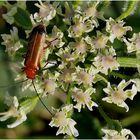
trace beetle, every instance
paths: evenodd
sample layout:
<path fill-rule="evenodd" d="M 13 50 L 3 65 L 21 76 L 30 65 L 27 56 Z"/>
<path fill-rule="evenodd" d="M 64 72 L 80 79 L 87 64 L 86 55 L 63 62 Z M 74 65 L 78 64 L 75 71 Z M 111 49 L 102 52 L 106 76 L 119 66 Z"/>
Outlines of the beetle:
<path fill-rule="evenodd" d="M 41 24 L 39 25 L 34 28 L 33 29 L 31 33 L 30 34 L 28 42 L 28 48 L 25 58 L 24 65 L 25 67 L 23 69 L 28 79 L 29 79 L 33 80 L 35 77 L 38 71 L 41 67 L 40 66 L 40 61 L 43 54 L 43 50 L 47 47 L 44 46 L 45 42 L 45 36 L 46 32 L 45 31 L 45 27 Z"/>

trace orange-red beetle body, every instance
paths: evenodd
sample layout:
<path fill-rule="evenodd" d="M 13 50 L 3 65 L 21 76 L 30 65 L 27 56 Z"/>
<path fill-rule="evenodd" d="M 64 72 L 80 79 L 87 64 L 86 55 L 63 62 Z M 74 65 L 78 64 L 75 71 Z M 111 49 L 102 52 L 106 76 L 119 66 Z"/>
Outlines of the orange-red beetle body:
<path fill-rule="evenodd" d="M 28 50 L 26 54 L 25 61 L 24 63 L 25 67 L 23 68 L 25 73 L 27 77 L 27 78 L 33 80 L 35 77 L 40 67 L 40 61 L 43 54 L 43 52 L 45 41 L 45 27 L 43 25 L 39 25 L 35 27 L 32 31 L 29 37 Z"/>

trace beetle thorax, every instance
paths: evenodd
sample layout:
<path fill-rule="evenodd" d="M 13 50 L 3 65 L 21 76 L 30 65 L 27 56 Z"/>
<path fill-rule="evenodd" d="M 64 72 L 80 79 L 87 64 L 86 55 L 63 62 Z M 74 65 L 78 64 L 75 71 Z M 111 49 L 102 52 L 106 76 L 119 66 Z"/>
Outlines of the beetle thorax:
<path fill-rule="evenodd" d="M 28 79 L 34 79 L 37 73 L 37 69 L 36 68 L 26 67 L 24 70 Z"/>

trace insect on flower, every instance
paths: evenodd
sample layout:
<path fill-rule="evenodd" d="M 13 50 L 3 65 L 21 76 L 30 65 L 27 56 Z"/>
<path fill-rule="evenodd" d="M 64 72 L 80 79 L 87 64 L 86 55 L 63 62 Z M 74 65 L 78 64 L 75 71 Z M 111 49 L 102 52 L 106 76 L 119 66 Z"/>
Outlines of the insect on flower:
<path fill-rule="evenodd" d="M 26 54 L 24 63 L 25 67 L 23 69 L 26 75 L 27 79 L 31 79 L 32 81 L 32 83 L 37 94 L 40 100 L 45 107 L 50 113 L 51 114 L 52 114 L 43 102 L 38 94 L 38 93 L 35 87 L 33 80 L 34 80 L 36 75 L 37 75 L 38 70 L 41 69 L 40 62 L 41 59 L 43 54 L 43 50 L 44 50 L 48 47 L 50 46 L 48 45 L 49 46 L 45 46 L 45 37 L 46 33 L 45 30 L 45 26 L 42 24 L 39 25 L 34 28 L 33 29 L 31 33 L 30 33 L 28 45 L 28 50 Z M 53 41 L 56 40 L 55 38 Z"/>
<path fill-rule="evenodd" d="M 24 67 L 22 68 L 26 75 L 27 79 L 26 79 L 22 81 L 16 83 L 21 83 L 26 81 L 28 80 L 32 80 L 32 83 L 36 93 L 38 97 L 42 103 L 49 112 L 51 114 L 52 114 L 46 106 L 41 99 L 39 94 L 38 93 L 34 83 L 35 76 L 37 75 L 39 70 L 41 70 L 41 64 L 40 66 L 41 59 L 43 56 L 43 54 L 44 50 L 50 46 L 51 42 L 55 41 L 57 38 L 53 39 L 55 40 L 50 41 L 48 45 L 46 46 L 45 47 L 46 43 L 45 38 L 46 34 L 45 27 L 43 24 L 41 24 L 37 26 L 33 28 L 33 29 L 29 36 L 28 43 L 28 48 L 27 52 L 25 56 Z"/>

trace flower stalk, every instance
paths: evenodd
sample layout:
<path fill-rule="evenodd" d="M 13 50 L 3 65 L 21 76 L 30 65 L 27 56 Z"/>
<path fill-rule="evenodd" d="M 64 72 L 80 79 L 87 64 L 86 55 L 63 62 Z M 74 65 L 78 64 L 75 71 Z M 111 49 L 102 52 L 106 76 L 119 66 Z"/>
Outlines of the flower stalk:
<path fill-rule="evenodd" d="M 121 20 L 127 17 L 131 14 L 132 14 L 133 10 L 135 9 L 138 2 L 137 0 L 135 1 L 129 1 L 129 6 L 127 10 L 119 16 L 116 20 L 117 21 Z"/>
<path fill-rule="evenodd" d="M 136 58 L 120 57 L 119 58 L 118 56 L 117 61 L 120 65 L 120 67 L 126 67 L 137 68 L 138 66 L 139 64 L 140 66 L 140 61 Z"/>

